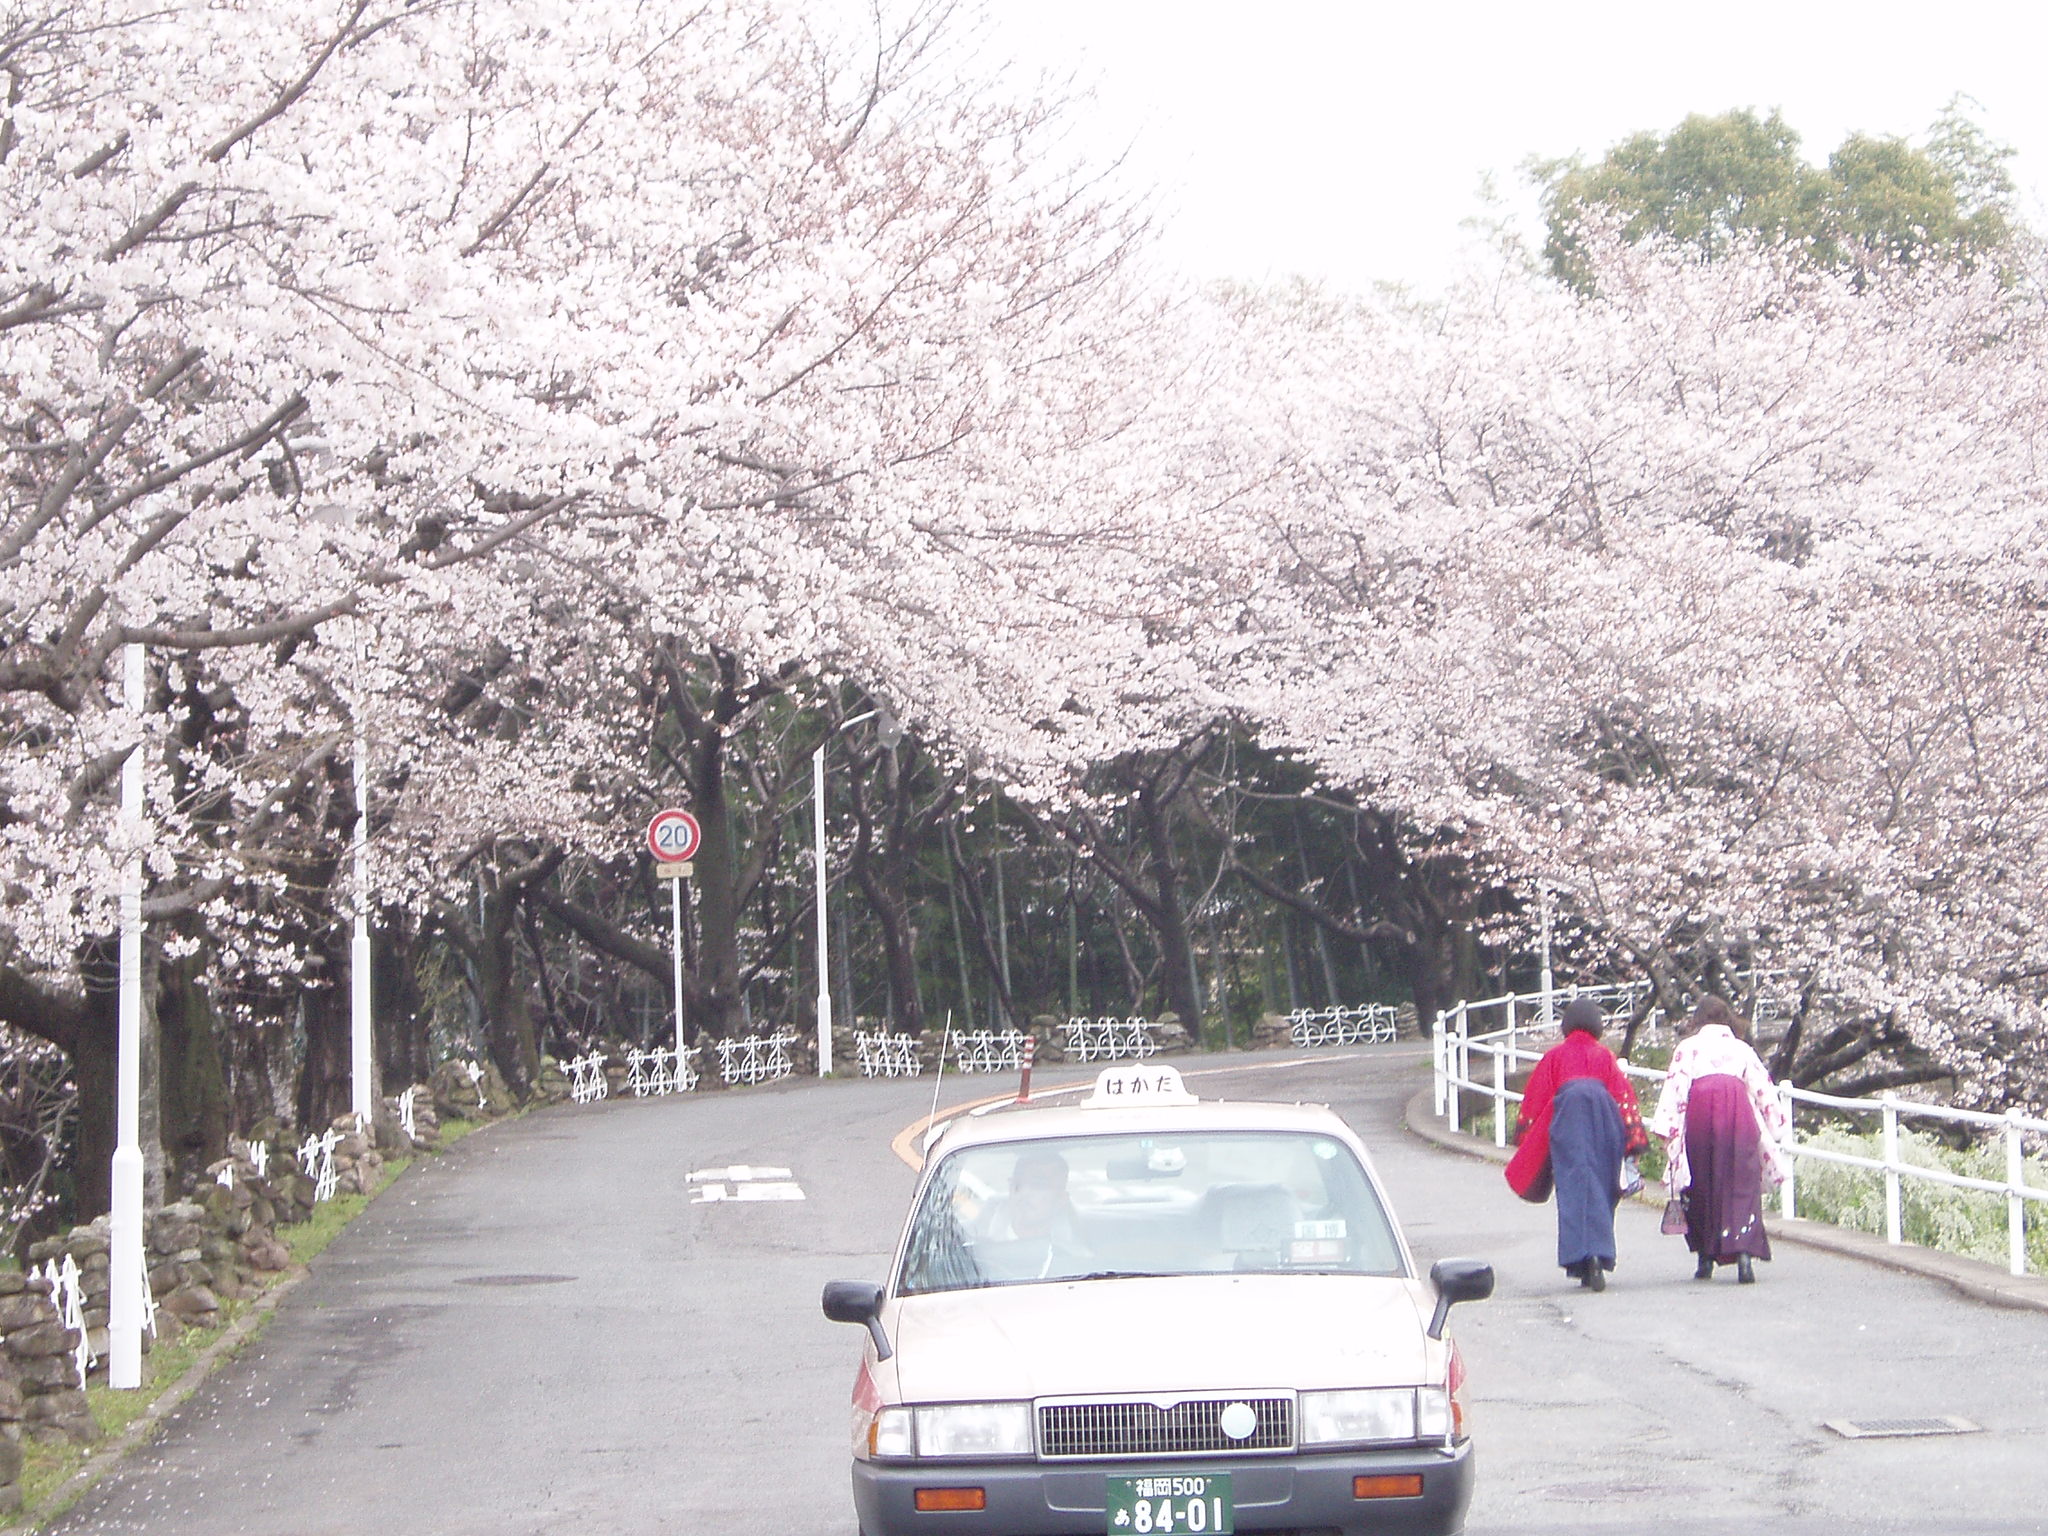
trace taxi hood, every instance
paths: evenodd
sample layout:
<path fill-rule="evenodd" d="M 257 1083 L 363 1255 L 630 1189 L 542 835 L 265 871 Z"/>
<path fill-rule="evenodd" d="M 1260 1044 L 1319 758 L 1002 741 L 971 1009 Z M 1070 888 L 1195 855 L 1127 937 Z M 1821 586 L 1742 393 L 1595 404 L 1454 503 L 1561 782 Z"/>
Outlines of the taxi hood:
<path fill-rule="evenodd" d="M 1270 1389 L 1293 1390 L 1425 1384 L 1443 1375 L 1425 1331 L 1431 1307 L 1422 1283 L 1391 1277 L 1220 1274 L 1023 1284 L 901 1297 L 890 1304 L 899 1402 L 931 1402 Z"/>

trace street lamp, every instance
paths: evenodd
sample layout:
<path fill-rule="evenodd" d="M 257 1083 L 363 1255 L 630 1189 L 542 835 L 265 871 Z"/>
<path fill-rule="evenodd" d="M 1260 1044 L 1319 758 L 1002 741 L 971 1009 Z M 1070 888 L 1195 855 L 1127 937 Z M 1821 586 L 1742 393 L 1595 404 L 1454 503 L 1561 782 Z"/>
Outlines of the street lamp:
<path fill-rule="evenodd" d="M 372 969 L 369 912 L 371 896 L 368 856 L 368 771 L 366 740 L 362 725 L 362 672 L 368 658 L 359 628 L 355 636 L 356 685 L 349 700 L 352 734 L 352 773 L 356 815 L 351 837 L 354 918 L 350 955 L 351 1022 L 351 1108 L 366 1135 L 372 1127 L 375 1103 L 373 1081 Z"/>
<path fill-rule="evenodd" d="M 884 748 L 892 752 L 903 736 L 903 729 L 887 709 L 879 706 L 840 723 L 822 739 L 813 754 L 814 826 L 817 935 L 817 1046 L 818 1076 L 823 1077 L 832 1071 L 832 1010 L 829 969 L 824 760 L 826 746 L 834 736 L 856 725 L 878 716 L 877 737 Z"/>
<path fill-rule="evenodd" d="M 108 1386 L 130 1391 L 141 1386 L 142 1286 L 146 1284 L 143 1217 L 145 1161 L 140 1142 L 142 999 L 142 896 L 145 872 L 140 846 L 145 808 L 142 713 L 146 680 L 143 645 L 130 642 L 123 646 L 123 700 L 137 737 L 121 772 L 120 821 L 132 844 L 122 872 L 119 901 L 119 981 L 117 1035 L 117 1143 L 111 1162 Z"/>

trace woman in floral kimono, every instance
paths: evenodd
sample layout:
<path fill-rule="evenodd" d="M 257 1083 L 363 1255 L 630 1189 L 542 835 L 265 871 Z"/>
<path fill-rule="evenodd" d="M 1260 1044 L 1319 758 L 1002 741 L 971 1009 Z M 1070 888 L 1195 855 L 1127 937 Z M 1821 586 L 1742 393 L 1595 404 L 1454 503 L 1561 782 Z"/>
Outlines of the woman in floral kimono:
<path fill-rule="evenodd" d="M 1785 1108 L 1755 1050 L 1744 1040 L 1741 1018 L 1721 998 L 1707 997 L 1693 1011 L 1683 1027 L 1650 1129 L 1667 1140 L 1668 1156 L 1666 1182 L 1675 1195 L 1684 1194 L 1688 1246 L 1697 1256 L 1695 1279 L 1710 1280 L 1717 1265 L 1735 1264 L 1739 1283 L 1754 1283 L 1753 1260 L 1772 1257 L 1761 1211 L 1765 1179 L 1777 1183 L 1776 1147 L 1788 1128 Z"/>
<path fill-rule="evenodd" d="M 1562 1017 L 1563 1040 L 1543 1056 L 1529 1078 L 1517 1116 L 1518 1149 L 1505 1171 L 1508 1182 L 1521 1198 L 1540 1203 L 1555 1190 L 1558 1219 L 1558 1263 L 1585 1288 L 1600 1291 L 1616 1259 L 1613 1216 L 1620 1197 L 1622 1159 L 1639 1153 L 1649 1144 L 1633 1091 L 1614 1056 L 1599 1041 L 1604 1019 L 1596 1002 L 1580 997 L 1567 1006 Z"/>

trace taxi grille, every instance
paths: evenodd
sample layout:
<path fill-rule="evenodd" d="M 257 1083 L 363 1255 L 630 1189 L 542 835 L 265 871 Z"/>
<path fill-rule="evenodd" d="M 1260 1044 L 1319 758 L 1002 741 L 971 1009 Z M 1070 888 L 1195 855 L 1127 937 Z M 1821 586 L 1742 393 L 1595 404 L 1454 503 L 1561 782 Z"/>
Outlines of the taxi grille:
<path fill-rule="evenodd" d="M 1293 1400 L 1289 1397 L 1223 1398 L 1182 1401 L 1165 1409 L 1143 1401 L 1043 1404 L 1039 1409 L 1040 1454 L 1047 1459 L 1098 1457 L 1242 1453 L 1291 1449 L 1293 1442 Z M 1250 1437 L 1238 1441 L 1225 1434 L 1217 1423 L 1221 1414 L 1232 1402 L 1247 1402 L 1257 1415 L 1257 1427 Z"/>

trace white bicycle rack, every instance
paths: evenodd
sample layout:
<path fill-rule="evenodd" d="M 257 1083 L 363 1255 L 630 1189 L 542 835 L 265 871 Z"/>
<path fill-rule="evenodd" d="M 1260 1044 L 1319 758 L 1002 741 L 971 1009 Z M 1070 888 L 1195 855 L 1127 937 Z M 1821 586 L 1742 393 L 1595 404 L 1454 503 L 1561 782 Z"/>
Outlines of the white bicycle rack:
<path fill-rule="evenodd" d="M 1022 1052 L 1025 1037 L 1019 1030 L 949 1031 L 949 1044 L 958 1070 L 965 1073 L 1021 1070 Z"/>
<path fill-rule="evenodd" d="M 79 1388 L 84 1388 L 89 1370 L 97 1358 L 90 1346 L 84 1312 L 84 1293 L 80 1271 L 72 1256 L 66 1252 L 60 1265 L 55 1258 L 29 1271 L 29 1279 L 48 1283 L 50 1299 L 57 1311 L 62 1326 L 76 1331 L 79 1341 L 71 1352 Z M 143 1293 L 148 1299 L 144 1309 L 147 1325 L 154 1334 L 155 1303 L 147 1284 L 146 1261 L 142 1281 Z"/>
<path fill-rule="evenodd" d="M 756 1084 L 788 1077 L 794 1072 L 789 1050 L 796 1040 L 793 1031 L 780 1031 L 768 1036 L 753 1036 L 717 1042 L 721 1076 L 727 1084 Z"/>
<path fill-rule="evenodd" d="M 341 1132 L 330 1129 L 318 1136 L 309 1136 L 299 1149 L 298 1157 L 303 1173 L 315 1181 L 315 1202 L 333 1199 L 338 1186 L 338 1175 L 334 1165 L 333 1153 L 341 1138 Z"/>
<path fill-rule="evenodd" d="M 916 1076 L 921 1074 L 922 1064 L 918 1053 L 919 1037 L 908 1033 L 871 1032 L 855 1031 L 857 1066 L 864 1077 Z"/>
<path fill-rule="evenodd" d="M 1395 1006 L 1384 1004 L 1314 1010 L 1300 1009 L 1287 1014 L 1291 1042 L 1298 1047 L 1345 1046 L 1372 1043 L 1390 1043 L 1396 1039 L 1397 1015 Z"/>
<path fill-rule="evenodd" d="M 700 1077 L 691 1063 L 697 1048 L 689 1047 L 682 1049 L 629 1050 L 627 1054 L 628 1076 L 626 1086 L 638 1097 L 688 1091 L 695 1088 Z"/>
<path fill-rule="evenodd" d="M 609 1094 L 609 1081 L 604 1071 L 605 1058 L 602 1053 L 592 1052 L 569 1060 L 564 1065 L 571 1078 L 571 1099 L 578 1104 L 589 1103 L 606 1098 Z"/>
<path fill-rule="evenodd" d="M 1142 1059 L 1155 1054 L 1159 1047 L 1152 1035 L 1152 1024 L 1144 1018 L 1072 1018 L 1061 1026 L 1066 1036 L 1066 1047 L 1069 1058 L 1083 1063 L 1098 1060 Z"/>

